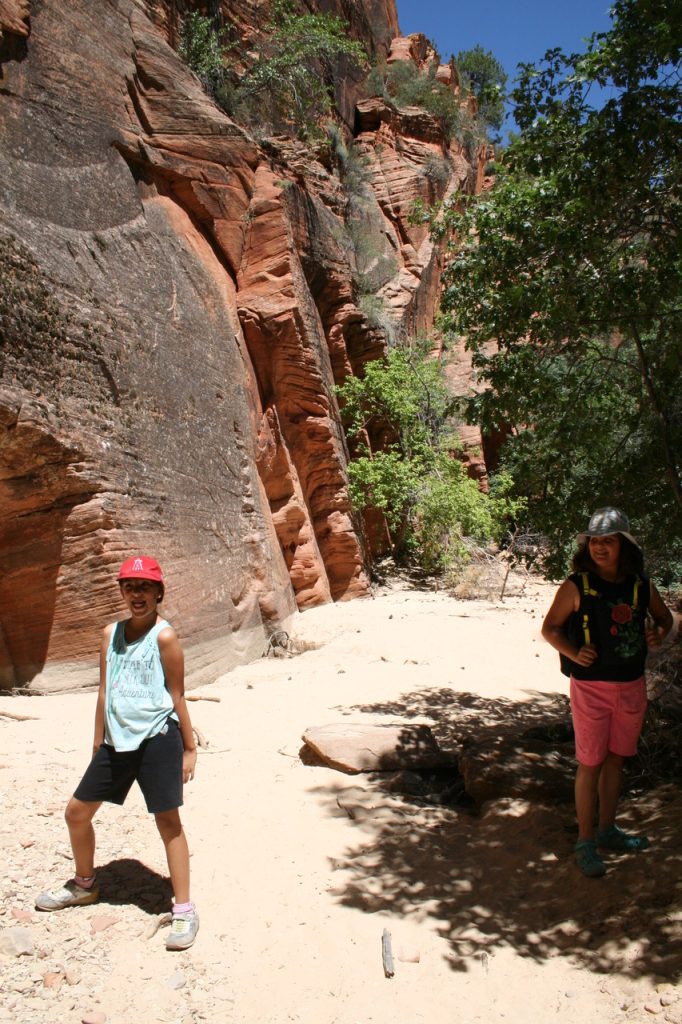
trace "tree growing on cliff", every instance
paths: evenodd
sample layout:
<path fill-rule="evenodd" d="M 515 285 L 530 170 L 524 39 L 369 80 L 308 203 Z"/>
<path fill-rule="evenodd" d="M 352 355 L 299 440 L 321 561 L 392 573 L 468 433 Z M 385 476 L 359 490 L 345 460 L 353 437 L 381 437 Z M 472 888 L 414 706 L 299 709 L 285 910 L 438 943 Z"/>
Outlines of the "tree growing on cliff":
<path fill-rule="evenodd" d="M 178 50 L 179 55 L 201 80 L 205 88 L 212 91 L 219 87 L 225 75 L 225 48 L 223 40 L 224 33 L 217 29 L 213 21 L 208 17 L 194 11 L 188 13 L 183 23 Z"/>
<path fill-rule="evenodd" d="M 322 137 L 321 121 L 329 114 L 332 103 L 331 83 L 334 65 L 343 58 L 353 67 L 363 67 L 368 59 L 362 45 L 348 37 L 348 25 L 341 17 L 325 14 L 298 14 L 289 0 L 274 0 L 272 17 L 265 27 L 258 49 L 257 60 L 239 82 L 239 95 L 242 102 L 253 111 L 255 102 L 260 104 L 260 115 L 267 114 L 277 123 L 294 123 L 300 137 L 309 139 Z"/>
<path fill-rule="evenodd" d="M 455 58 L 458 69 L 463 79 L 463 84 L 472 91 L 477 100 L 479 119 L 490 128 L 499 133 L 504 120 L 506 93 L 507 75 L 502 65 L 491 51 L 486 51 L 478 43 L 473 49 L 459 52 Z"/>
<path fill-rule="evenodd" d="M 524 66 L 513 97 L 521 133 L 506 153 L 506 168 L 494 190 L 472 202 L 463 214 L 448 209 L 437 230 L 454 232 L 457 240 L 444 276 L 444 306 L 451 329 L 466 335 L 483 391 L 470 401 L 468 417 L 488 428 L 507 427 L 511 435 L 502 457 L 531 499 L 530 520 L 554 540 L 554 569 L 563 571 L 561 549 L 591 509 L 601 504 L 621 504 L 635 520 L 648 552 L 682 575 L 682 229 L 682 21 L 678 5 L 662 0 L 615 0 L 611 31 L 593 36 L 585 53 L 566 55 L 557 49 L 547 53 L 541 67 Z"/>
<path fill-rule="evenodd" d="M 344 58 L 351 66 L 362 67 L 366 62 L 366 54 L 361 44 L 348 38 L 348 25 L 341 17 L 325 14 L 298 14 L 289 0 L 274 0 L 271 15 L 248 53 L 236 43 L 226 44 L 226 33 L 217 29 L 212 19 L 194 12 L 188 15 L 184 24 L 179 53 L 200 78 L 210 93 L 237 120 L 279 131 L 292 126 L 301 139 L 323 138 L 322 123 L 332 106 L 331 82 L 335 64 Z M 229 71 L 228 56 L 247 66 L 241 77 Z"/>

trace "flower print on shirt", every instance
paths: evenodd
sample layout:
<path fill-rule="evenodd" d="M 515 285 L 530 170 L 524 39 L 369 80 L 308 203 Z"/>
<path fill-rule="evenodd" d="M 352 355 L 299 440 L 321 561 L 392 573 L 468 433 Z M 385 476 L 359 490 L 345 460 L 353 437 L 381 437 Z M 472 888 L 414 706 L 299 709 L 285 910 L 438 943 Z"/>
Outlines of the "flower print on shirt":
<path fill-rule="evenodd" d="M 610 628 L 611 635 L 617 638 L 613 648 L 620 658 L 630 658 L 635 656 L 644 648 L 645 643 L 640 626 L 631 606 L 622 601 L 617 604 L 610 604 L 612 624 Z"/>

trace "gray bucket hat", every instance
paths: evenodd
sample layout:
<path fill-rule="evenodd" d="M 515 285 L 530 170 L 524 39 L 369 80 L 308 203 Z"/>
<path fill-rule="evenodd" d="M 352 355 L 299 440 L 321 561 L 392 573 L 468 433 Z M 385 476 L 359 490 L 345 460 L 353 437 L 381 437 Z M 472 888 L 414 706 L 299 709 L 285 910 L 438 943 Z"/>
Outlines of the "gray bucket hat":
<path fill-rule="evenodd" d="M 620 534 L 625 537 L 639 549 L 639 545 L 630 532 L 630 524 L 627 516 L 615 507 L 605 507 L 596 510 L 591 517 L 586 531 L 577 535 L 576 540 L 579 545 L 586 543 L 589 538 L 616 534 Z"/>

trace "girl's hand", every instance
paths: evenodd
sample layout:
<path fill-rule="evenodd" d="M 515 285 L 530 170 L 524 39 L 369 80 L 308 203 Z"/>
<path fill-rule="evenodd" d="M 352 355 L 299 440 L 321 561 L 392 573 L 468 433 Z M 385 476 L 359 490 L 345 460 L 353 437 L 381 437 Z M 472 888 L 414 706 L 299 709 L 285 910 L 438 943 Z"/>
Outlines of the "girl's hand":
<path fill-rule="evenodd" d="M 580 648 L 575 659 L 575 662 L 585 667 L 589 667 L 598 658 L 598 653 L 594 644 L 589 644 Z"/>
<path fill-rule="evenodd" d="M 183 755 L 182 769 L 183 783 L 186 783 L 190 781 L 194 778 L 197 758 L 197 752 L 195 748 L 191 750 L 184 750 Z"/>
<path fill-rule="evenodd" d="M 660 646 L 663 638 L 662 631 L 655 626 L 650 627 L 645 629 L 645 638 L 648 649 L 656 648 Z"/>

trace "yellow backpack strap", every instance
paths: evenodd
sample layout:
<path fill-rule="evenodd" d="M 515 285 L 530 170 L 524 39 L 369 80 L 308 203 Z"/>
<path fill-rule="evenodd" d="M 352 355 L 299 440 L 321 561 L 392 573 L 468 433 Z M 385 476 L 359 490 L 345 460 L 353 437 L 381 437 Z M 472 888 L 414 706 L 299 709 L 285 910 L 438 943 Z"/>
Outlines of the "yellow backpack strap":
<path fill-rule="evenodd" d="M 585 646 L 589 646 L 591 642 L 589 624 L 589 616 L 585 610 L 583 610 L 582 619 L 582 627 Z M 597 592 L 591 589 L 589 583 L 589 578 L 587 572 L 581 573 L 582 581 L 583 596 L 590 595 L 597 596 Z"/>
<path fill-rule="evenodd" d="M 633 592 L 633 596 L 632 607 L 633 611 L 637 609 L 638 603 L 639 588 L 642 582 L 641 578 L 638 576 L 636 576 L 634 581 Z"/>
<path fill-rule="evenodd" d="M 587 614 L 583 614 L 583 624 L 582 626 L 585 644 L 585 646 L 589 646 L 591 642 L 589 626 L 589 617 Z"/>
<path fill-rule="evenodd" d="M 599 596 L 599 593 L 590 587 L 588 572 L 582 572 L 581 575 L 583 582 L 583 593 L 586 595 L 595 596 L 595 597 Z"/>

